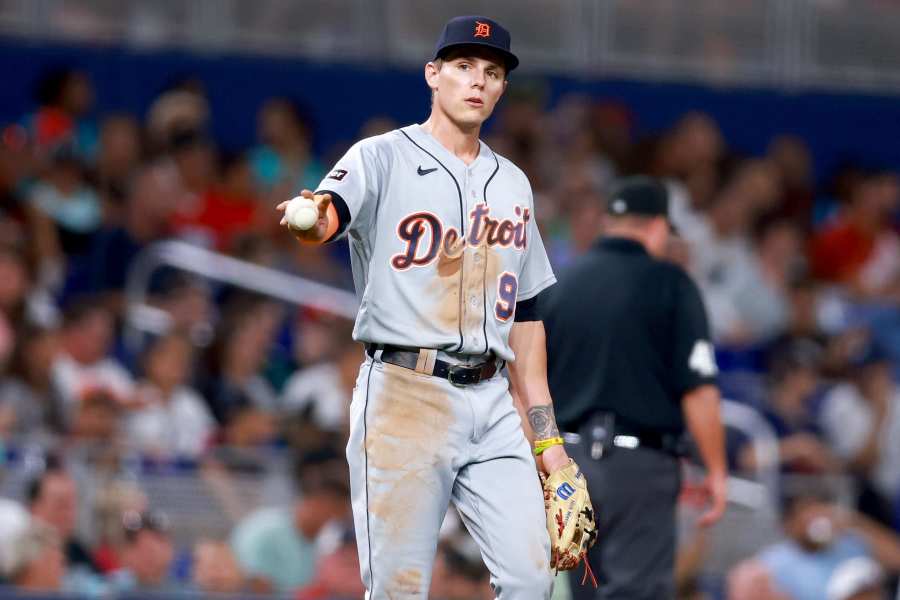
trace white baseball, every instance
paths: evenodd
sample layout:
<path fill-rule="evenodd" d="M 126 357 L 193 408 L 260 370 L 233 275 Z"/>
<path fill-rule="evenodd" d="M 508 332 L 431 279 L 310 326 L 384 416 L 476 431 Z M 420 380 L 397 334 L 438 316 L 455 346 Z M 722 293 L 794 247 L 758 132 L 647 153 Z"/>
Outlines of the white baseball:
<path fill-rule="evenodd" d="M 307 230 L 314 226 L 318 219 L 319 213 L 316 203 L 311 199 L 299 196 L 292 199 L 287 206 L 285 213 L 288 224 L 292 227 L 299 230 Z"/>

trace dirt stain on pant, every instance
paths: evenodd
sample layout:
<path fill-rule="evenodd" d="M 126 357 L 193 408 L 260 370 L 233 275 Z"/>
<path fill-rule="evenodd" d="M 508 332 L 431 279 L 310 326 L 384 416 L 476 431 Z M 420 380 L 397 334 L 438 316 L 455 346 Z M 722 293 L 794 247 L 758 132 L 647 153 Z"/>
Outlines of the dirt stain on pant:
<path fill-rule="evenodd" d="M 396 572 L 392 578 L 386 591 L 386 595 L 391 599 L 421 598 L 425 597 L 424 583 L 422 574 L 419 570 L 413 569 L 404 569 Z"/>
<path fill-rule="evenodd" d="M 416 513 L 424 498 L 440 497 L 442 483 L 439 471 L 448 460 L 447 440 L 454 420 L 450 399 L 439 386 L 437 381 L 404 368 L 388 364 L 383 364 L 384 385 L 370 415 L 366 439 L 366 446 L 372 495 L 369 506 L 370 513 L 378 520 L 380 533 L 388 535 L 400 547 L 408 529 L 416 519 Z"/>

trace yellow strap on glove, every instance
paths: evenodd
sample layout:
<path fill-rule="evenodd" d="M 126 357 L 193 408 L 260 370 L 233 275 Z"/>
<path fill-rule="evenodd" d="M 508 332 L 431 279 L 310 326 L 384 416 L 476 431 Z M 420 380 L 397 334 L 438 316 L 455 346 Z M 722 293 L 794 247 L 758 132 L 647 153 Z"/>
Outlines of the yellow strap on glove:
<path fill-rule="evenodd" d="M 597 532 L 592 504 L 588 493 L 586 481 L 577 464 L 573 461 L 566 467 L 558 470 L 547 476 L 541 475 L 542 480 L 547 518 L 547 525 L 551 543 L 551 568 L 558 570 L 573 570 L 581 561 L 585 559 L 586 575 L 593 576 L 586 559 L 587 550 L 594 544 L 597 538 Z"/>

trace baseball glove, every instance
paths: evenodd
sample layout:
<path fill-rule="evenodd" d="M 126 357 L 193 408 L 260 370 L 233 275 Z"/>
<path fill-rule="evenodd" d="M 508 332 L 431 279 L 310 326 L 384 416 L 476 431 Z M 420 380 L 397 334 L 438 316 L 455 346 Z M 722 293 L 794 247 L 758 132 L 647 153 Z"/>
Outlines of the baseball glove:
<path fill-rule="evenodd" d="M 567 467 L 558 470 L 547 476 L 541 474 L 547 518 L 547 525 L 551 543 L 551 567 L 558 571 L 574 569 L 584 559 L 586 569 L 585 578 L 589 574 L 597 585 L 586 559 L 587 550 L 594 544 L 597 538 L 597 532 L 593 509 L 587 488 L 586 480 L 575 462 L 571 461 Z"/>

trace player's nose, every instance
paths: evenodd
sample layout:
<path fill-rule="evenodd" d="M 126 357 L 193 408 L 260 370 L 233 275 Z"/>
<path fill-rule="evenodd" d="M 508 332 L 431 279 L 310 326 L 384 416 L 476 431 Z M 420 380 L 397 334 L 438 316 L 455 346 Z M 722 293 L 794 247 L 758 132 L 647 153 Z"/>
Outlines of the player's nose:
<path fill-rule="evenodd" d="M 483 89 L 485 85 L 486 79 L 486 75 L 483 69 L 479 68 L 474 68 L 476 69 L 472 69 L 472 87 L 475 88 Z"/>

